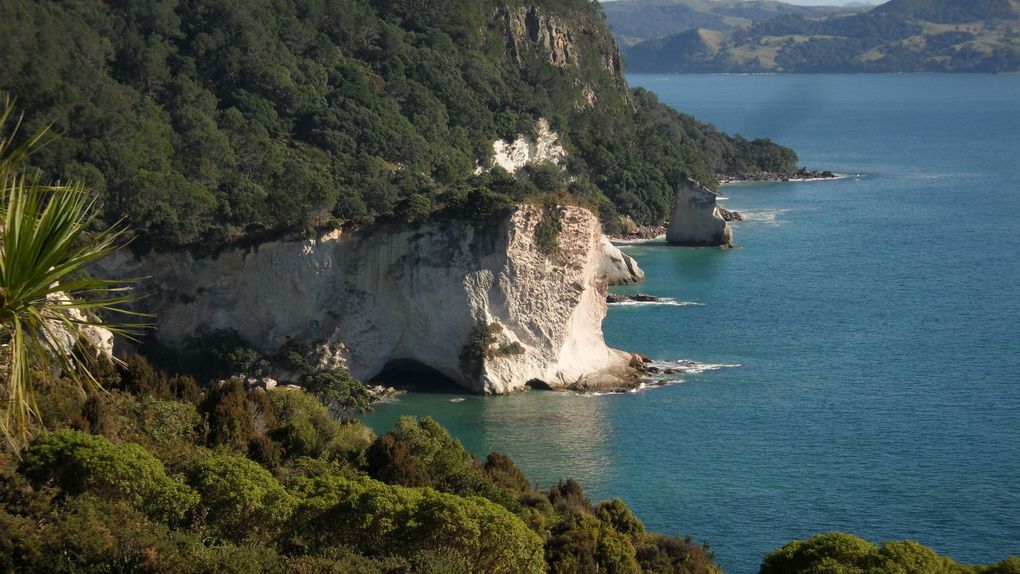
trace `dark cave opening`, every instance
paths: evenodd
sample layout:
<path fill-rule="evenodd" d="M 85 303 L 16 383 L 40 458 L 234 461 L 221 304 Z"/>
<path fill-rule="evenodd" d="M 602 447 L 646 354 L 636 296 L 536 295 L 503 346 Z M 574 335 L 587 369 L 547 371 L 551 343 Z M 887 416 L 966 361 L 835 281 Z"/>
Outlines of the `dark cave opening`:
<path fill-rule="evenodd" d="M 403 390 L 417 392 L 451 394 L 463 394 L 467 390 L 451 379 L 432 367 L 411 359 L 397 359 L 387 363 L 381 372 L 367 381 L 367 385 L 381 385 Z"/>

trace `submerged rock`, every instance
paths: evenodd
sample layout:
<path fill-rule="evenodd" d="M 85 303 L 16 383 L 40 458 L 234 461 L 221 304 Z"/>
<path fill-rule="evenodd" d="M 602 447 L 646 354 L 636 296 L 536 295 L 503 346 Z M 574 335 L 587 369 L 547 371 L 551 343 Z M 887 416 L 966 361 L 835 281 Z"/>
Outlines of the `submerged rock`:
<path fill-rule="evenodd" d="M 733 238 L 732 231 L 716 204 L 717 194 L 713 192 L 695 180 L 688 179 L 677 184 L 675 203 L 666 234 L 666 241 L 671 244 L 687 246 L 731 246 Z"/>

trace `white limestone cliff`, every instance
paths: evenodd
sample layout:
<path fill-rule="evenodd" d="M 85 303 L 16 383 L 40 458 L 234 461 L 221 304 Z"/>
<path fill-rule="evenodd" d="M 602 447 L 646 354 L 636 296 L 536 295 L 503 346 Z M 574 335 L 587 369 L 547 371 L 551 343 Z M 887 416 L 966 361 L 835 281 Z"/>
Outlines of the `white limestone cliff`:
<path fill-rule="evenodd" d="M 197 258 L 188 252 L 155 253 L 139 258 L 124 252 L 100 263 L 97 271 L 112 277 L 149 276 L 143 290 L 155 293 L 143 302 L 158 317 L 157 340 L 174 349 L 200 329 L 233 329 L 258 350 L 270 356 L 289 344 L 317 349 L 320 361 L 342 362 L 362 381 L 376 376 L 395 361 L 412 361 L 431 368 L 470 390 L 481 393 L 504 393 L 522 389 L 528 381 L 539 380 L 553 387 L 619 381 L 633 377 L 629 354 L 606 347 L 601 326 L 606 310 L 607 279 L 602 270 L 606 251 L 597 217 L 580 207 L 564 207 L 556 209 L 561 226 L 558 255 L 544 255 L 535 243 L 535 226 L 550 214 L 532 206 L 520 206 L 500 220 L 478 227 L 464 221 L 438 220 L 417 226 L 393 225 L 366 232 L 333 232 L 313 240 L 268 242 L 254 248 L 233 248 L 213 257 Z M 462 359 L 471 337 L 480 326 L 492 333 L 480 364 Z"/>
<path fill-rule="evenodd" d="M 721 214 L 716 203 L 718 195 L 694 180 L 688 179 L 677 186 L 676 197 L 666 234 L 666 242 L 673 244 L 691 246 L 731 246 L 733 238 L 732 230 Z"/>

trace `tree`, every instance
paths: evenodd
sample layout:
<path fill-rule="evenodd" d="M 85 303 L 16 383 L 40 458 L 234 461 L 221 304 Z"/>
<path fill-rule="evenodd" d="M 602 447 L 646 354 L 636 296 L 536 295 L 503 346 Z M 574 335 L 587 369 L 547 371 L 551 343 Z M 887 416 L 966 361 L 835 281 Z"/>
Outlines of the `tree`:
<path fill-rule="evenodd" d="M 45 127 L 16 146 L 20 117 L 10 126 L 15 102 L 3 95 L 0 123 L 0 272 L 0 367 L 3 377 L 0 387 L 0 399 L 4 404 L 0 419 L 0 429 L 12 447 L 27 444 L 30 422 L 38 417 L 33 390 L 33 369 L 46 373 L 58 368 L 79 391 L 100 387 L 92 368 L 98 353 L 83 335 L 101 324 L 97 312 L 118 312 L 136 316 L 124 307 L 133 299 L 128 282 L 96 278 L 86 274 L 86 267 L 117 250 L 124 231 L 118 225 L 94 232 L 95 202 L 88 190 L 80 184 L 45 183 L 38 174 L 22 168 L 29 156 L 51 140 Z M 101 325 L 111 332 L 130 336 L 141 324 L 107 323 Z"/>

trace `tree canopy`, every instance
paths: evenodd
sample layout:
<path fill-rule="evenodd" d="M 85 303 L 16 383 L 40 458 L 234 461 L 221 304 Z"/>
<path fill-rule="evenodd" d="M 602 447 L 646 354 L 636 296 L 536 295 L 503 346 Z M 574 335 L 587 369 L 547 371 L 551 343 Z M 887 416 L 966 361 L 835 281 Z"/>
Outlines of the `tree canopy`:
<path fill-rule="evenodd" d="M 596 2 L 576 0 L 537 3 L 455 0 L 430 2 L 347 0 L 189 0 L 97 2 L 78 0 L 57 3 L 15 0 L 0 5 L 0 87 L 15 94 L 35 125 L 52 122 L 63 137 L 33 159 L 47 174 L 84 182 L 100 194 L 106 224 L 124 217 L 131 226 L 159 245 L 213 244 L 281 230 L 298 230 L 345 221 L 364 222 L 394 214 L 413 221 L 444 204 L 442 194 L 497 187 L 499 177 L 475 175 L 476 166 L 488 164 L 494 140 L 532 132 L 538 118 L 547 118 L 568 151 L 567 177 L 557 186 L 588 199 L 607 215 L 627 214 L 644 223 L 660 222 L 668 215 L 673 179 L 684 173 L 710 184 L 716 174 L 760 169 L 761 149 L 769 163 L 792 170 L 797 158 L 791 151 L 768 143 L 736 140 L 667 108 L 646 92 L 630 92 L 619 72 L 619 57 Z M 556 62 L 534 19 L 556 28 L 570 58 Z M 498 192 L 516 199 L 541 190 L 520 182 Z"/>

